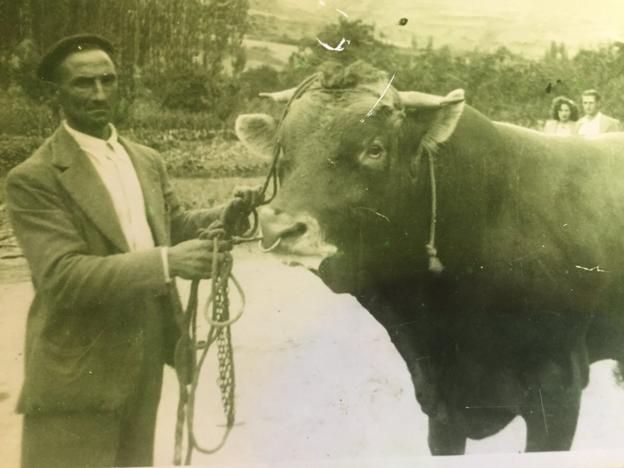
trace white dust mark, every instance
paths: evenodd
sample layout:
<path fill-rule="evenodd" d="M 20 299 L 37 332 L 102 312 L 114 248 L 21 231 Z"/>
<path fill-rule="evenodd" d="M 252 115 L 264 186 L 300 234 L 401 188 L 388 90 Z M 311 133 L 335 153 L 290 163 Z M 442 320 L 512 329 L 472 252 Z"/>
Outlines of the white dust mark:
<path fill-rule="evenodd" d="M 578 269 L 581 269 L 586 271 L 601 272 L 606 272 L 606 270 L 604 270 L 598 265 L 595 266 L 590 268 L 581 266 L 580 265 L 576 265 L 574 266 Z"/>
<path fill-rule="evenodd" d="M 324 7 L 325 5 L 325 4 L 324 0 L 319 0 L 319 4 Z"/>
<path fill-rule="evenodd" d="M 395 72 L 392 76 L 378 99 L 368 112 L 367 111 L 366 118 L 367 118 L 373 115 L 374 111 L 377 106 L 381 101 L 382 100 L 389 89 L 395 77 L 396 73 Z M 365 120 L 366 119 L 361 119 L 360 121 L 362 124 Z"/>
<path fill-rule="evenodd" d="M 338 9 L 336 9 L 336 11 L 345 17 L 349 17 L 347 13 L 342 10 Z"/>
<path fill-rule="evenodd" d="M 539 393 L 543 420 L 545 428 L 546 434 L 549 434 L 549 430 L 547 422 L 545 410 L 542 396 L 541 389 L 538 389 Z"/>
<path fill-rule="evenodd" d="M 344 50 L 344 46 L 346 42 L 346 44 L 350 44 L 350 40 L 343 38 L 342 39 L 339 44 L 335 47 L 333 47 L 326 43 L 322 41 L 317 37 L 316 38 L 320 45 L 324 47 L 326 49 L 331 51 L 335 51 L 339 52 Z"/>
<path fill-rule="evenodd" d="M 380 217 L 388 222 L 390 222 L 390 220 L 388 217 L 381 213 L 372 209 L 372 208 L 361 206 L 363 207 L 355 207 L 355 209 L 364 210 L 372 213 L 375 215 Z"/>
<path fill-rule="evenodd" d="M 509 408 L 509 409 L 518 407 L 515 405 L 483 405 L 477 406 L 479 405 L 471 405 L 469 406 L 465 406 L 465 409 L 490 409 L 505 408 Z"/>

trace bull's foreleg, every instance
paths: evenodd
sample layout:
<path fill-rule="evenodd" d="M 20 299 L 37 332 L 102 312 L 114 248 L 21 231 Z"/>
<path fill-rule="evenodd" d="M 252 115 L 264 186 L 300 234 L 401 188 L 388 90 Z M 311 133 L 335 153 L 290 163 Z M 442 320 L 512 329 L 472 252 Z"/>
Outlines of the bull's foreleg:
<path fill-rule="evenodd" d="M 579 411 L 581 391 L 570 389 L 558 392 L 538 391 L 530 407 L 523 414 L 527 426 L 526 447 L 526 452 L 545 451 L 557 451 L 570 450 L 576 429 Z"/>
<path fill-rule="evenodd" d="M 522 415 L 526 422 L 527 430 L 526 451 L 554 451 L 569 450 L 572 444 L 577 425 L 582 390 L 586 382 L 585 376 L 588 366 L 585 349 L 581 348 L 574 351 L 565 359 L 558 362 L 551 361 L 542 366 L 536 377 L 537 385 L 530 390 Z"/>
<path fill-rule="evenodd" d="M 456 425 L 450 424 L 433 417 L 429 417 L 428 430 L 428 444 L 432 455 L 461 455 L 465 453 L 466 443 L 467 438 L 464 433 L 460 431 Z"/>

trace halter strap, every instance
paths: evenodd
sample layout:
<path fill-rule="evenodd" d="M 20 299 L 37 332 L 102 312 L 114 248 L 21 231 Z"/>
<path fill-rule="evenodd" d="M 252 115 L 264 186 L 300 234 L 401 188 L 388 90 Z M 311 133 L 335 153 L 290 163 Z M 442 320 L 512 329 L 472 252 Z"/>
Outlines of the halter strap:
<path fill-rule="evenodd" d="M 272 161 L 268 174 L 263 185 L 261 193 L 263 198 L 268 188 L 269 183 L 273 180 L 273 191 L 269 199 L 263 199 L 262 206 L 269 203 L 276 197 L 278 186 L 277 165 L 282 148 L 279 133 L 279 131 L 291 106 L 292 102 L 300 97 L 320 75 L 320 73 L 316 73 L 309 76 L 299 84 L 295 91 L 288 101 L 281 116 L 276 129 L 275 143 L 273 148 Z"/>

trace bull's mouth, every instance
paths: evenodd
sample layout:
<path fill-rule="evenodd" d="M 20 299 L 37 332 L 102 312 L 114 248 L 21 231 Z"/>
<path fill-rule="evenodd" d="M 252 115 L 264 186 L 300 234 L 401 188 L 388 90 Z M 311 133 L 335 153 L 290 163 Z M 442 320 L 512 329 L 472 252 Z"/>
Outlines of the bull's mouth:
<path fill-rule="evenodd" d="M 295 267 L 302 267 L 318 274 L 321 263 L 328 258 L 333 257 L 337 252 L 337 248 L 331 244 L 323 243 L 319 243 L 315 245 L 310 245 L 304 237 L 292 238 L 294 237 L 279 237 L 275 239 L 263 238 L 260 242 L 259 249 L 265 253 L 270 253 L 276 257 L 283 263 L 288 266 Z"/>

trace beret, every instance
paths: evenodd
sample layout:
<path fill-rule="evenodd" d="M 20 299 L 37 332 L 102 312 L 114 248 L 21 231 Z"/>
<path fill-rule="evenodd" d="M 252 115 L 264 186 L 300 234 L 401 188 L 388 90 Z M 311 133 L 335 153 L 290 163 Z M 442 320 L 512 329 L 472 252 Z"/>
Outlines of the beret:
<path fill-rule="evenodd" d="M 42 58 L 36 72 L 39 79 L 45 81 L 54 81 L 54 73 L 57 67 L 65 58 L 71 54 L 82 50 L 95 48 L 103 50 L 111 56 L 114 54 L 114 48 L 111 42 L 100 36 L 92 34 L 78 34 L 62 38 L 48 49 Z"/>

